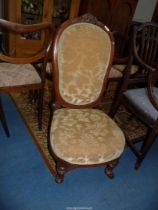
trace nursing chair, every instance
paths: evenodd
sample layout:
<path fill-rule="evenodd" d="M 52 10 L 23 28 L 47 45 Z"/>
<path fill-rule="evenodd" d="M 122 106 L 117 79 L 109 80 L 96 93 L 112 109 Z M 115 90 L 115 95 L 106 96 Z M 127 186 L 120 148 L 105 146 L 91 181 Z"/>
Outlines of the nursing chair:
<path fill-rule="evenodd" d="M 157 69 L 158 61 L 158 25 L 154 23 L 149 22 L 136 27 L 133 32 L 132 45 L 128 62 L 127 66 L 124 72 L 123 79 L 119 90 L 111 108 L 109 116 L 113 118 L 121 105 L 126 106 L 124 107 L 138 119 L 142 121 L 147 127 L 147 132 L 145 137 L 141 138 L 142 142 L 141 148 L 137 147 L 136 140 L 130 141 L 127 135 L 126 138 L 127 143 L 137 157 L 135 168 L 138 169 L 151 147 L 156 138 L 158 131 L 158 108 L 157 104 L 158 92 L 157 83 L 156 81 L 158 77 L 157 75 L 158 73 Z M 139 66 L 138 70 L 135 74 L 131 75 L 131 67 L 134 61 Z"/>
<path fill-rule="evenodd" d="M 112 178 L 113 176 L 113 169 L 124 149 L 125 141 L 124 134 L 114 121 L 105 114 L 101 109 L 103 108 L 102 101 L 104 91 L 107 85 L 108 77 L 112 62 L 114 51 L 114 44 L 113 37 L 108 28 L 106 27 L 91 15 L 86 14 L 80 17 L 64 22 L 59 28 L 54 39 L 53 52 L 53 76 L 56 99 L 52 107 L 52 114 L 53 114 L 50 127 L 50 134 L 48 144 L 50 152 L 56 163 L 56 182 L 60 183 L 63 181 L 65 173 L 73 169 L 80 167 L 93 167 L 102 165 L 106 165 L 105 173 Z"/>
<path fill-rule="evenodd" d="M 45 71 L 48 55 L 49 50 L 51 45 L 51 24 L 47 22 L 43 23 L 36 24 L 30 25 L 26 25 L 12 22 L 0 19 L 0 26 L 1 30 L 5 36 L 6 40 L 9 33 L 18 34 L 21 39 L 24 39 L 24 34 L 28 34 L 38 32 L 40 31 L 44 37 L 44 41 L 43 42 L 40 50 L 31 54 L 27 54 L 27 45 L 26 48 L 26 56 L 16 57 L 14 53 L 14 49 L 11 50 L 11 53 L 8 52 L 6 53 L 1 52 L 0 57 L 0 93 L 22 92 L 23 91 L 33 92 L 36 93 L 37 104 L 38 114 L 38 123 L 40 131 L 42 127 L 42 117 L 43 97 L 44 91 L 45 75 Z M 36 68 L 36 64 L 40 61 L 42 63 L 41 68 Z"/>

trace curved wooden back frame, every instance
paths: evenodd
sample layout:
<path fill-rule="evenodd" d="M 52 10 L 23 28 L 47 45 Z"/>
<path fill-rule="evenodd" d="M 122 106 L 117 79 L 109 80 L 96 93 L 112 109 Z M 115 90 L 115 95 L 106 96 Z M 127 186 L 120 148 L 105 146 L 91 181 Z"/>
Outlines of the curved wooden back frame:
<path fill-rule="evenodd" d="M 35 55 L 27 57 L 22 57 L 18 58 L 16 57 L 12 57 L 8 55 L 0 54 L 0 60 L 6 62 L 20 64 L 32 63 L 44 57 L 46 53 L 50 49 L 50 45 L 52 37 L 51 36 L 49 41 L 46 41 L 48 37 L 48 34 L 50 34 L 52 30 L 51 23 L 47 22 L 43 23 L 28 25 L 27 25 L 16 23 L 11 22 L 6 20 L 0 19 L 0 28 L 1 28 L 7 31 L 14 32 L 19 34 L 24 33 L 30 33 L 36 31 L 42 31 L 42 29 L 45 33 L 45 38 L 43 46 L 44 46 L 40 51 L 35 53 Z"/>

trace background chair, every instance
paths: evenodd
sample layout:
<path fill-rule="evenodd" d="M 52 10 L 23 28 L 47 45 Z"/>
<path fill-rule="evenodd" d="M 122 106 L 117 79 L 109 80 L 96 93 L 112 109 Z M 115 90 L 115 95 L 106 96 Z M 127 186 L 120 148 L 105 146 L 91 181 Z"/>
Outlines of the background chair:
<path fill-rule="evenodd" d="M 114 38 L 115 44 L 115 53 L 112 67 L 110 71 L 110 75 L 109 76 L 110 80 L 114 80 L 119 81 L 122 79 L 123 73 L 127 65 L 129 53 L 130 51 L 131 40 L 131 36 L 127 35 L 125 35 L 117 31 L 113 31 L 112 33 Z M 131 74 L 135 74 L 138 69 L 138 66 L 133 64 L 131 67 Z M 121 50 L 120 48 L 121 46 Z"/>
<path fill-rule="evenodd" d="M 108 77 L 112 62 L 114 50 L 114 44 L 112 35 L 108 29 L 94 17 L 90 15 L 85 15 L 76 19 L 67 21 L 61 25 L 55 37 L 53 49 L 53 70 L 54 86 L 56 98 L 56 102 L 53 106 L 53 116 L 51 121 L 50 136 L 48 144 L 50 152 L 56 162 L 56 167 L 57 171 L 56 180 L 59 183 L 63 181 L 65 173 L 78 167 L 92 167 L 102 165 L 106 165 L 105 173 L 110 177 L 114 177 L 112 171 L 124 149 L 125 142 L 123 133 L 116 123 L 107 116 L 103 111 L 99 110 L 102 106 L 102 99 L 105 87 L 107 86 Z"/>
<path fill-rule="evenodd" d="M 114 56 L 112 68 L 111 68 L 109 77 L 111 81 L 112 80 L 119 80 L 121 79 L 123 74 L 123 70 L 124 70 L 127 63 L 128 56 L 129 50 L 130 37 L 121 33 L 117 31 L 113 31 L 112 33 L 114 38 L 115 44 L 115 54 Z M 120 46 L 121 44 L 121 48 L 120 50 Z"/>
<path fill-rule="evenodd" d="M 128 137 L 126 138 L 128 144 L 136 156 L 137 160 L 135 167 L 136 169 L 139 168 L 142 162 L 154 141 L 158 131 L 158 116 L 157 105 L 155 105 L 158 97 L 157 87 L 153 88 L 153 84 L 156 84 L 153 79 L 157 76 L 156 65 L 157 67 L 158 39 L 158 25 L 153 23 L 146 23 L 139 26 L 135 27 L 133 35 L 132 44 L 127 66 L 124 72 L 122 83 L 114 101 L 109 115 L 113 118 L 116 113 L 120 105 L 123 104 L 129 111 L 143 122 L 148 127 L 148 131 L 145 138 L 142 138 L 143 142 L 141 147 L 139 150 L 134 143 L 137 141 L 129 141 Z M 138 66 L 138 70 L 135 74 L 131 75 L 131 67 L 134 62 L 136 62 Z"/>
<path fill-rule="evenodd" d="M 27 48 L 26 51 L 26 57 L 16 57 L 10 53 L 4 53 L 4 50 L 0 55 L 0 92 L 6 93 L 26 91 L 33 91 L 37 90 L 36 93 L 38 105 L 38 119 L 39 129 L 43 128 L 42 127 L 42 118 L 43 96 L 44 92 L 45 74 L 45 70 L 48 57 L 48 53 L 51 45 L 51 23 L 42 23 L 30 25 L 26 25 L 20 24 L 15 23 L 0 19 L 0 27 L 4 34 L 7 39 L 7 33 L 16 33 L 24 39 L 24 34 L 34 33 L 39 31 L 44 35 L 45 39 L 41 48 L 39 52 L 34 52 L 30 55 L 27 54 Z M 41 68 L 37 67 L 38 62 L 42 62 Z"/>
<path fill-rule="evenodd" d="M 128 58 L 130 49 L 131 41 L 131 36 L 126 35 L 121 33 L 117 31 L 113 31 L 112 33 L 114 38 L 115 44 L 115 53 L 111 70 L 110 71 L 108 85 L 108 93 L 112 100 L 115 96 L 120 86 L 121 81 L 123 76 L 124 71 L 127 66 Z M 131 74 L 135 74 L 138 69 L 138 66 L 134 64 L 131 67 Z"/>

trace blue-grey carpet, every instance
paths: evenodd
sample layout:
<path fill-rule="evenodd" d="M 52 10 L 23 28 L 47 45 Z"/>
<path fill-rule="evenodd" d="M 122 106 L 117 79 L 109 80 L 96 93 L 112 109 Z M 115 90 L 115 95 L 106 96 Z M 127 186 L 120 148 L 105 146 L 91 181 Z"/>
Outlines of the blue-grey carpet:
<path fill-rule="evenodd" d="M 115 179 L 111 180 L 104 175 L 104 168 L 102 167 L 89 169 L 80 169 L 72 171 L 66 175 L 64 183 L 59 185 L 55 183 L 54 178 L 50 173 L 32 139 L 32 138 L 15 108 L 9 96 L 3 95 L 2 99 L 11 135 L 10 139 L 6 137 L 1 125 L 0 126 L 0 210 L 63 210 L 67 209 L 98 210 L 158 210 L 158 140 L 153 146 L 139 171 L 133 169 L 135 158 L 130 150 L 126 149 L 118 165 L 115 170 Z"/>

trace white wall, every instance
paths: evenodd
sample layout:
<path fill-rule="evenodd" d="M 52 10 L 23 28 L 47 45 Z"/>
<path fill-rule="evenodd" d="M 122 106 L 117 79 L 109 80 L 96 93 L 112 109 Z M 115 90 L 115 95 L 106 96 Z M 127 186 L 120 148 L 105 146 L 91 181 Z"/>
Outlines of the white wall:
<path fill-rule="evenodd" d="M 133 21 L 142 22 L 152 21 L 151 20 L 152 16 L 157 2 L 158 0 L 139 0 L 137 5 L 135 13 L 133 19 Z"/>

